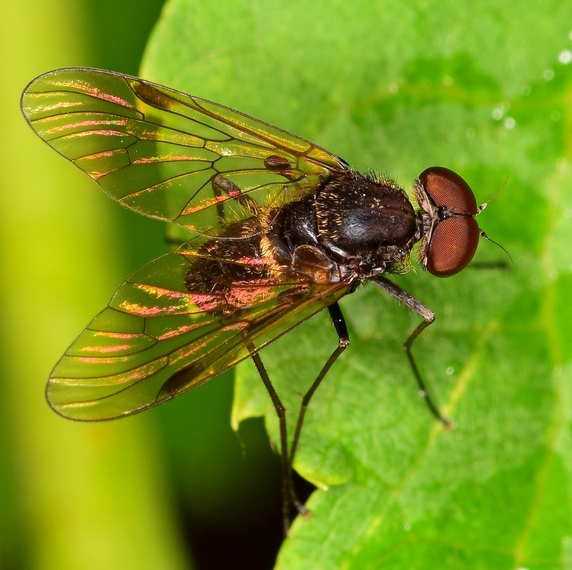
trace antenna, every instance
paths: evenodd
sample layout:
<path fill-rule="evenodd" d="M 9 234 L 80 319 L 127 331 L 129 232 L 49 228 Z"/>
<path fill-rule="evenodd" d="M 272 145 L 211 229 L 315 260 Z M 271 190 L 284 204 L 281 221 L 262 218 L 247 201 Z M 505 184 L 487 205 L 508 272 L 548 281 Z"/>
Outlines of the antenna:
<path fill-rule="evenodd" d="M 504 188 L 505 187 L 509 177 L 509 175 L 508 174 L 504 182 L 498 190 L 485 202 L 478 207 L 476 215 L 480 214 L 488 205 Z M 485 236 L 481 236 L 492 241 L 494 241 L 489 238 Z"/>
<path fill-rule="evenodd" d="M 477 208 L 477 215 L 481 213 L 488 205 L 505 187 L 509 177 L 509 175 L 507 175 L 506 179 L 499 189 L 485 202 Z M 503 251 L 504 251 L 510 260 L 513 264 L 513 260 L 509 252 L 499 243 L 489 237 L 483 230 L 479 228 L 480 232 L 480 237 L 489 241 L 499 247 Z"/>
<path fill-rule="evenodd" d="M 484 231 L 479 228 L 480 232 L 480 237 L 489 241 L 497 246 L 506 253 L 511 262 L 513 264 L 513 260 L 509 252 L 499 243 L 489 237 Z"/>

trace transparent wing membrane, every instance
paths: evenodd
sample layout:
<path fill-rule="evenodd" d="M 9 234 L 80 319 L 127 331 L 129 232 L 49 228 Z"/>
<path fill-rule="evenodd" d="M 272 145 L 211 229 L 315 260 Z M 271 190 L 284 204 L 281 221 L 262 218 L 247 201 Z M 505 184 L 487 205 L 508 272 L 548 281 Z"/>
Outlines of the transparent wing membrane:
<path fill-rule="evenodd" d="M 226 107 L 133 77 L 94 69 L 72 69 L 55 70 L 39 77 L 28 86 L 22 97 L 22 109 L 31 126 L 42 139 L 94 179 L 108 194 L 128 208 L 148 216 L 175 222 L 193 231 L 208 235 L 217 234 L 226 219 L 236 221 L 252 216 L 252 209 L 236 195 L 248 195 L 253 203 L 265 207 L 285 204 L 310 192 L 324 180 L 347 168 L 340 159 L 306 140 Z M 222 177 L 224 184 L 217 184 L 216 177 Z"/>
<path fill-rule="evenodd" d="M 49 403 L 60 415 L 79 420 L 97 420 L 110 419 L 134 413 L 181 394 L 231 367 L 345 294 L 348 288 L 342 284 L 318 286 L 294 276 L 275 274 L 274 281 L 261 284 L 243 282 L 230 284 L 229 297 L 246 299 L 249 303 L 222 314 L 214 308 L 228 306 L 227 301 L 201 291 L 189 290 L 186 277 L 197 256 L 197 251 L 185 245 L 181 250 L 161 257 L 138 270 L 119 288 L 108 307 L 97 316 L 66 352 L 53 371 L 47 389 Z M 234 263 L 216 258 L 216 264 Z M 205 254 L 200 254 L 200 261 L 205 263 Z"/>

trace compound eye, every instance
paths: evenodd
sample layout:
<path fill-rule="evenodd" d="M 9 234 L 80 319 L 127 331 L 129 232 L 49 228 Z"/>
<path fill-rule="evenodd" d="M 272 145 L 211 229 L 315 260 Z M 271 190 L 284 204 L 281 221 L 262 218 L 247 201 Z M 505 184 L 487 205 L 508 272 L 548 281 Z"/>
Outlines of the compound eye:
<path fill-rule="evenodd" d="M 441 208 L 446 208 L 457 213 L 476 215 L 478 211 L 476 200 L 472 190 L 463 178 L 453 171 L 443 167 L 431 167 L 422 172 L 419 179 L 425 191 L 437 206 Z"/>
<path fill-rule="evenodd" d="M 476 251 L 480 235 L 480 231 L 476 220 L 469 216 L 454 216 L 441 220 L 435 228 L 427 251 L 426 268 L 432 275 L 439 277 L 448 277 L 461 271 L 470 263 Z"/>

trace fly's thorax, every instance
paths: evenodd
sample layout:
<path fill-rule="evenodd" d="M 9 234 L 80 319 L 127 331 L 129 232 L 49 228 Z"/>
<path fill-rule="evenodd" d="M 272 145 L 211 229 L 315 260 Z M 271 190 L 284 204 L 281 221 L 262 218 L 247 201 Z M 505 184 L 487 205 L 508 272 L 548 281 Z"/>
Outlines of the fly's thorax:
<path fill-rule="evenodd" d="M 319 247 L 317 235 L 317 227 L 314 195 L 311 195 L 282 207 L 268 210 L 263 214 L 262 225 L 264 229 L 264 236 L 262 240 L 262 247 L 265 255 L 274 258 L 278 264 L 288 264 L 292 262 L 296 248 L 305 245 Z"/>
<path fill-rule="evenodd" d="M 364 175 L 351 171 L 345 175 L 332 180 L 319 190 L 316 199 L 316 211 L 318 238 L 323 247 L 338 256 L 354 256 L 377 259 L 385 265 L 408 255 L 412 247 L 417 229 L 417 218 L 413 207 L 404 191 L 392 181 L 370 175 Z"/>
<path fill-rule="evenodd" d="M 279 209 L 271 209 L 264 213 L 264 223 L 265 231 L 261 241 L 261 247 L 265 256 L 270 258 L 281 267 L 280 271 L 285 274 L 293 271 L 303 281 L 308 281 L 319 284 L 340 282 L 343 278 L 338 264 L 324 249 L 319 242 L 317 234 L 316 203 L 314 195 L 310 195 L 300 200 L 289 204 Z"/>

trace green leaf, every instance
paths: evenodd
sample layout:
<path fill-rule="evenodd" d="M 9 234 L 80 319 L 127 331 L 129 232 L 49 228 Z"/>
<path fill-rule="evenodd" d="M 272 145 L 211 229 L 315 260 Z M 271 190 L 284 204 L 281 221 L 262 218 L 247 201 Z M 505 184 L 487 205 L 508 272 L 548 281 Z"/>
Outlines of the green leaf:
<path fill-rule="evenodd" d="M 437 320 L 413 346 L 423 376 L 444 414 L 455 419 L 456 429 L 446 431 L 434 421 L 419 396 L 401 345 L 419 320 L 371 285 L 341 301 L 353 342 L 319 388 L 308 413 L 295 468 L 321 488 L 310 498 L 311 519 L 298 519 L 279 557 L 278 568 L 428 568 L 507 568 L 550 569 L 568 566 L 572 557 L 571 452 L 572 356 L 570 291 L 572 284 L 572 181 L 570 155 L 572 83 L 571 38 L 572 6 L 558 1 L 496 4 L 489 0 L 472 7 L 450 1 L 417 3 L 356 1 L 308 3 L 297 0 L 266 3 L 241 0 L 224 4 L 172 0 L 149 46 L 143 70 L 145 77 L 241 110 L 311 140 L 345 158 L 354 168 L 387 171 L 408 188 L 421 170 L 436 164 L 455 169 L 473 186 L 479 203 L 487 200 L 507 182 L 478 221 L 487 234 L 510 252 L 509 270 L 475 268 L 443 281 L 418 271 L 394 280 L 437 314 Z M 261 353 L 293 424 L 302 395 L 337 342 L 326 314 L 320 314 Z M 277 423 L 271 403 L 249 362 L 239 367 L 234 422 L 263 413 L 272 439 L 278 442 Z M 507 261 L 502 249 L 482 240 L 476 262 Z"/>

